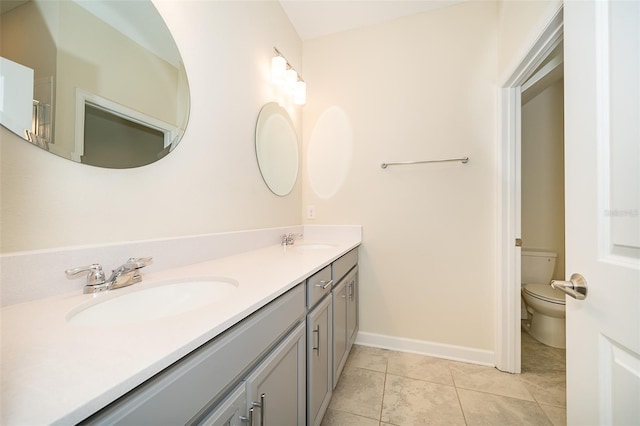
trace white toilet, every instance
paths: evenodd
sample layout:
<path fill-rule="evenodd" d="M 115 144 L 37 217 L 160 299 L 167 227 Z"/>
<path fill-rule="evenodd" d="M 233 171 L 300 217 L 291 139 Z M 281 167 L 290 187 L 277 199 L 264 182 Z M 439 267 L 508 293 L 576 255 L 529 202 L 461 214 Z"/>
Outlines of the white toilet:
<path fill-rule="evenodd" d="M 524 325 L 525 330 L 534 338 L 544 344 L 558 348 L 565 348 L 565 293 L 551 287 L 550 283 L 554 270 L 557 253 L 527 249 L 523 249 L 521 259 L 522 296 L 527 312 L 527 320 Z"/>

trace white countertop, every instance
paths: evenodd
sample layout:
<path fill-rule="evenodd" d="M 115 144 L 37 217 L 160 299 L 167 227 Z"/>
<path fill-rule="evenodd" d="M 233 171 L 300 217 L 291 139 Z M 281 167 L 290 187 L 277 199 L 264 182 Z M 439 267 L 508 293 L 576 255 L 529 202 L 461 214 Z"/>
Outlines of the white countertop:
<path fill-rule="evenodd" d="M 318 242 L 331 243 L 333 247 L 314 250 L 293 246 L 285 250 L 277 245 L 201 263 L 145 275 L 142 268 L 143 282 L 124 288 L 94 295 L 77 292 L 5 307 L 1 314 L 2 347 L 1 352 L 1 424 L 70 424 L 79 422 L 153 376 L 176 361 L 287 291 L 359 244 L 361 240 L 354 238 L 337 241 L 324 240 Z M 83 304 L 99 298 L 109 298 L 178 278 L 208 278 L 213 277 L 231 278 L 239 283 L 238 290 L 223 301 L 189 312 L 161 319 L 125 325 L 91 326 L 69 324 L 66 319 L 68 313 Z"/>

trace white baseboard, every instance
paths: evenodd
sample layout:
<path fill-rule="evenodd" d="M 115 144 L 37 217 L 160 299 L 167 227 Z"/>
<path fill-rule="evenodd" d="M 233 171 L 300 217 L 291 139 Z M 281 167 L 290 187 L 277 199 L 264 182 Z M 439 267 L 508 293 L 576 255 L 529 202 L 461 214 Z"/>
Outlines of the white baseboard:
<path fill-rule="evenodd" d="M 472 348 L 418 340 L 414 339 L 403 338 L 364 332 L 358 332 L 355 343 L 360 345 L 424 355 L 457 361 L 489 366 L 495 366 L 494 355 L 493 351 Z"/>

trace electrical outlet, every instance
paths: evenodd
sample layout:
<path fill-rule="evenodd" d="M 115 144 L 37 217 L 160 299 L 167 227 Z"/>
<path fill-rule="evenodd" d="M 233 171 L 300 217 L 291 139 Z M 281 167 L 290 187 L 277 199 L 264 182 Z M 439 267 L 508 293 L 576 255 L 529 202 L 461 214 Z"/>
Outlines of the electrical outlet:
<path fill-rule="evenodd" d="M 307 219 L 314 220 L 316 217 L 316 213 L 315 206 L 313 205 L 308 205 L 307 208 Z"/>

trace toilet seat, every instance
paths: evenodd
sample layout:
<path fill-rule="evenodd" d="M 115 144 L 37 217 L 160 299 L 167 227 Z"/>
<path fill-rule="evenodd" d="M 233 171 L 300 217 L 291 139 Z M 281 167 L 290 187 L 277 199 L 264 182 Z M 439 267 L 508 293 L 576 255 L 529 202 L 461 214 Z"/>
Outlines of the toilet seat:
<path fill-rule="evenodd" d="M 548 284 L 527 284 L 523 287 L 523 291 L 530 296 L 543 301 L 560 305 L 565 305 L 565 293 L 559 290 L 555 289 Z"/>

